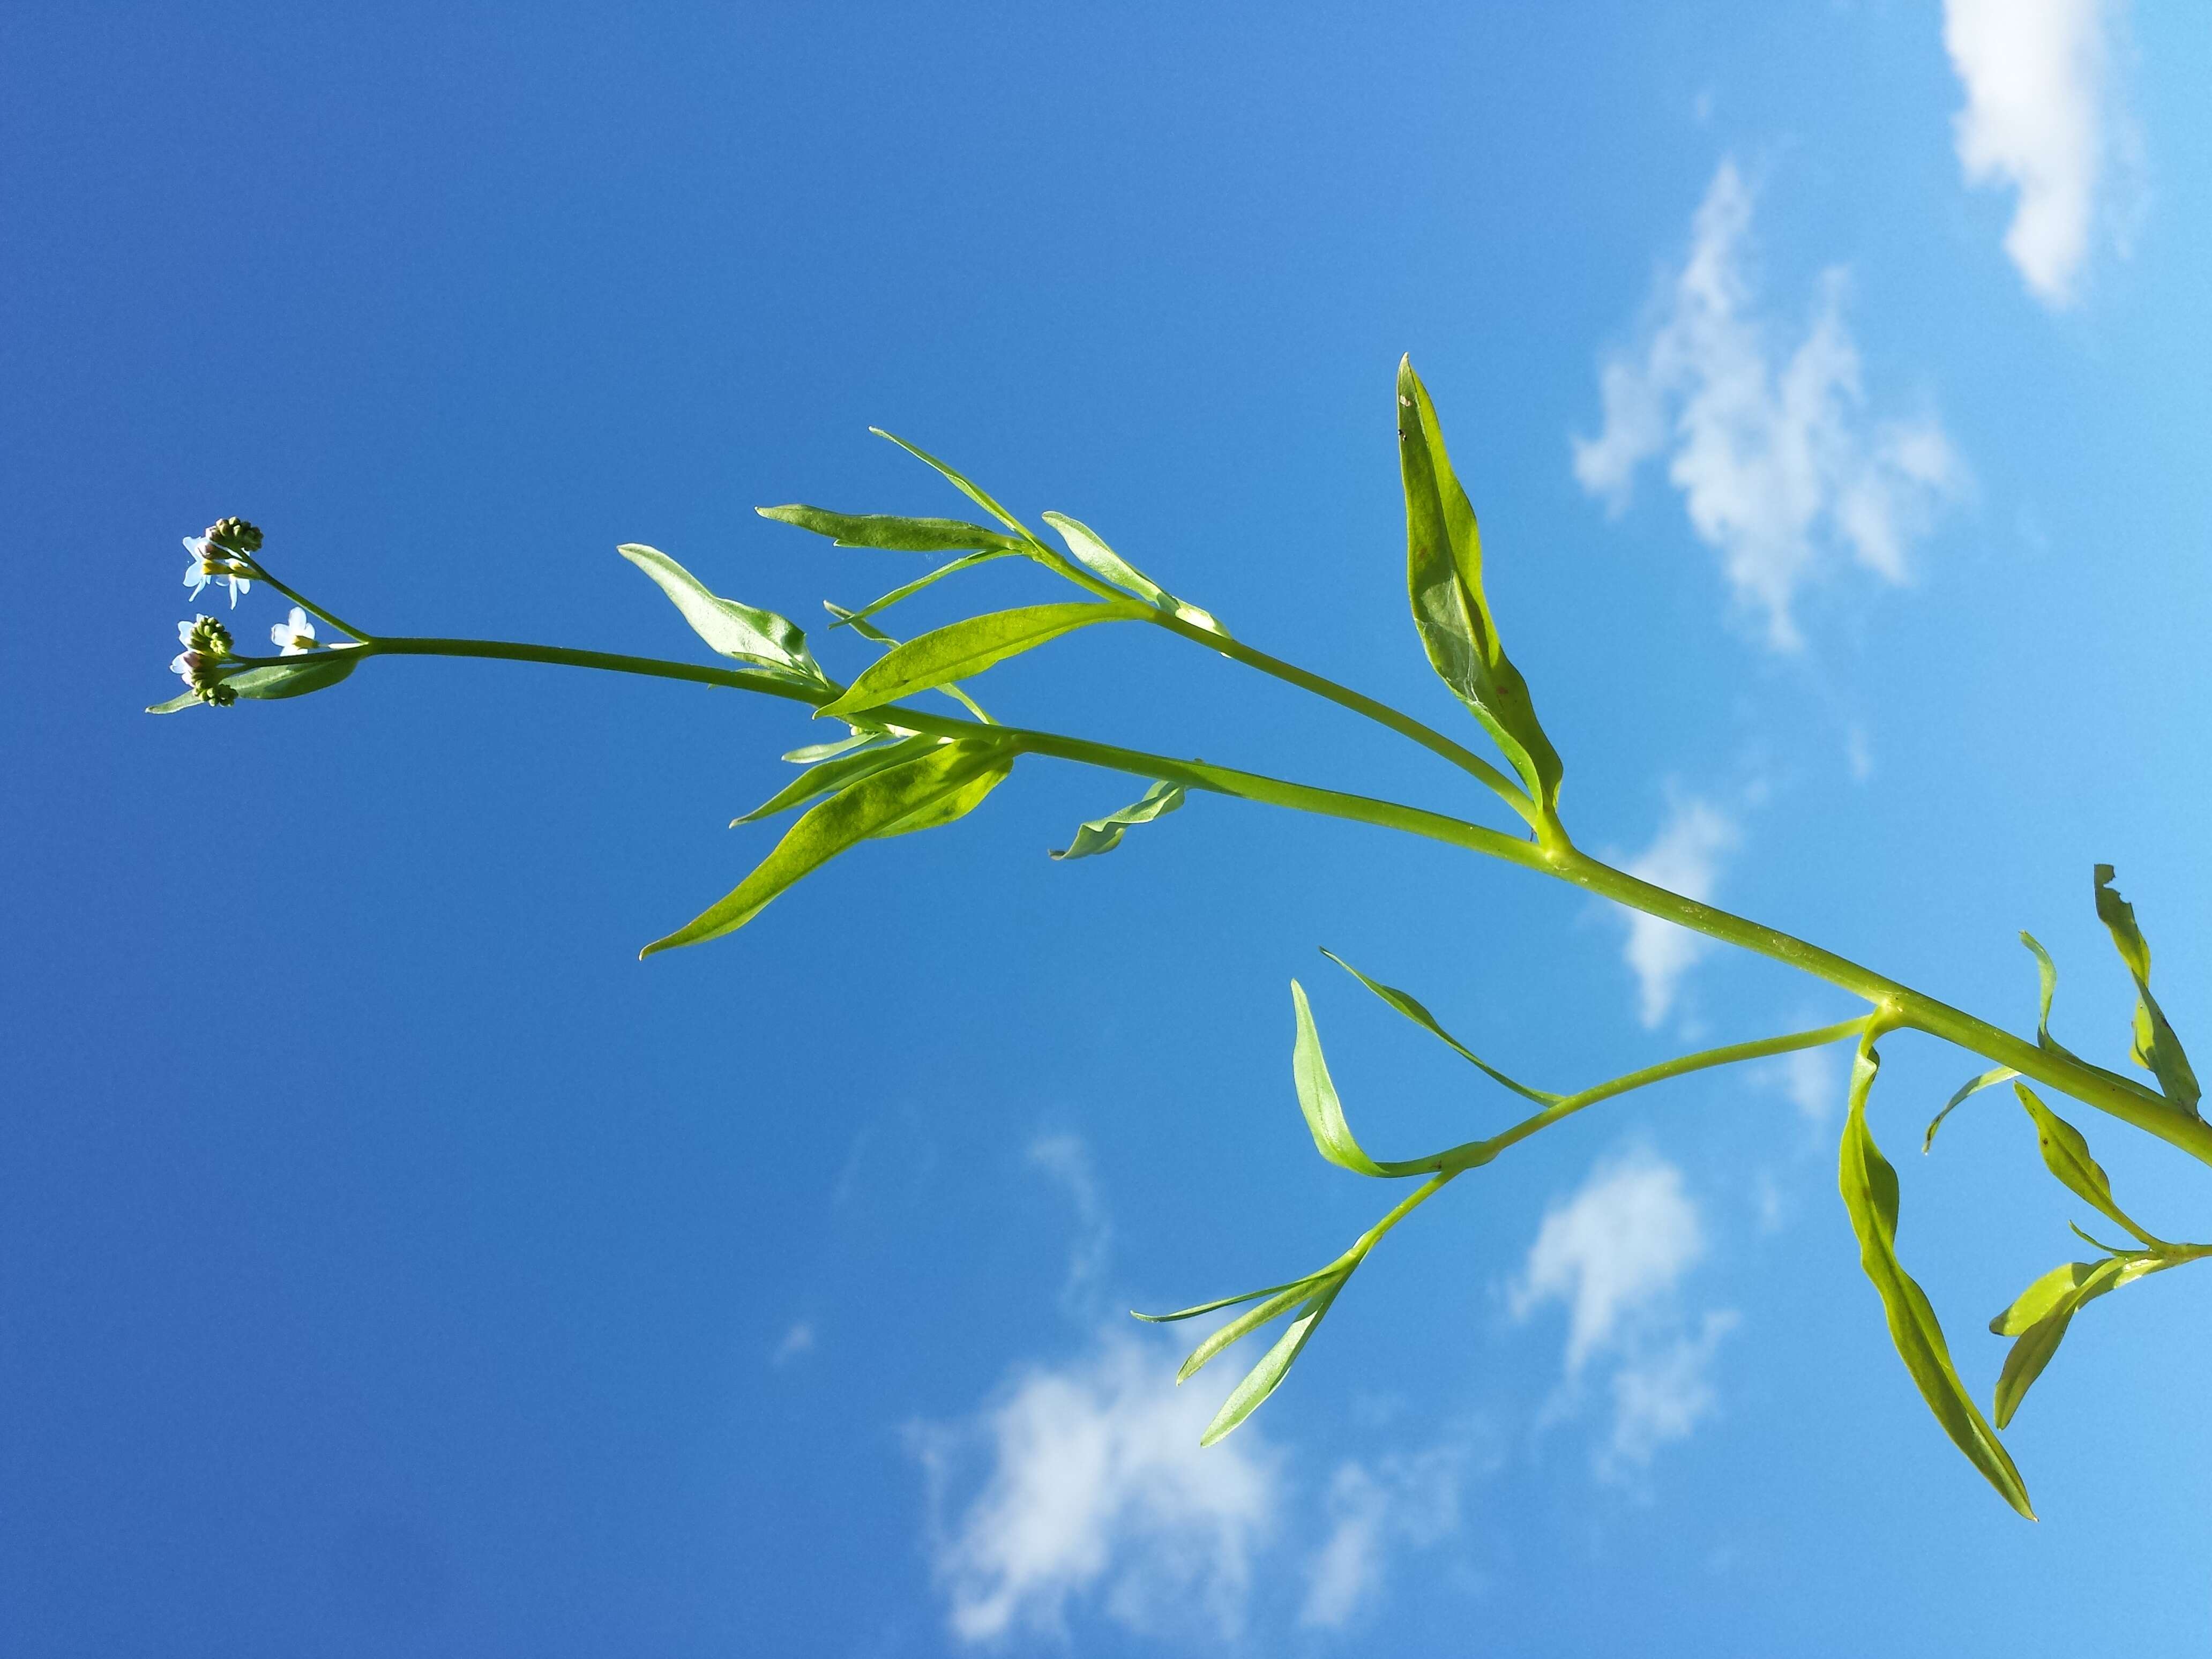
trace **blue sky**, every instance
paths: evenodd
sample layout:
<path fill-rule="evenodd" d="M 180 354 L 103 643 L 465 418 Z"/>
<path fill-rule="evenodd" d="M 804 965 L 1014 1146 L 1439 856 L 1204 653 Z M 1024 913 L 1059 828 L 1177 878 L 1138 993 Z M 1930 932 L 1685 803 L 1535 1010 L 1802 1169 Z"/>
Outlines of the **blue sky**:
<path fill-rule="evenodd" d="M 2212 276 L 2212 39 L 2179 8 L 1930 6 L 358 9 L 12 7 L 0 24 L 0 345 L 21 629 L 52 627 L 68 665 L 7 700 L 0 917 L 0 1643 L 11 1653 L 1866 1652 L 2183 1651 L 2212 1625 L 2203 1285 L 2164 1275 L 2087 1314 L 2008 1433 L 2044 1519 L 2017 1520 L 1941 1438 L 1891 1351 L 1833 1188 L 1841 1069 L 1822 1060 L 1713 1074 L 1600 1109 L 1468 1178 L 1389 1238 L 1267 1407 L 1220 1448 L 1194 1449 L 1234 1369 L 1171 1387 L 1182 1346 L 1122 1316 L 1276 1281 L 1334 1256 L 1386 1201 L 1313 1156 L 1290 1090 L 1288 979 L 1305 983 L 1362 1138 L 1401 1156 L 1508 1121 L 1510 1105 L 1315 954 L 1336 949 L 1538 1084 L 1571 1088 L 1691 1047 L 1844 1017 L 1844 998 L 1443 848 L 1202 799 L 1102 859 L 1056 866 L 1043 851 L 1139 792 L 1126 778 L 1032 762 L 959 826 L 857 851 L 722 942 L 638 963 L 635 951 L 735 884 L 770 832 L 728 829 L 821 733 L 784 704 L 551 669 L 392 659 L 312 699 L 149 720 L 185 603 L 178 538 L 234 512 L 263 525 L 279 574 L 368 627 L 702 654 L 617 543 L 661 546 L 723 591 L 811 622 L 913 571 L 757 520 L 757 502 L 940 514 L 957 498 L 866 428 L 892 428 L 963 465 L 1021 512 L 1067 511 L 1247 639 L 1460 731 L 1406 617 L 1390 374 L 1413 354 L 1483 520 L 1494 605 L 1566 763 L 1565 816 L 1579 841 L 2022 1030 L 2033 1021 L 2027 927 L 2060 962 L 2059 1035 L 2120 1065 L 2130 994 L 2090 907 L 2091 863 L 2118 864 L 2185 1037 L 2212 1006 L 2212 876 L 2203 860 L 2212 386 L 2201 339 Z M 1096 629 L 986 677 L 1003 717 L 1479 814 L 1422 751 L 1189 651 Z M 1981 1323 L 2073 1245 L 2022 1119 L 1979 1102 L 1920 1160 L 1918 1127 L 1974 1062 L 1893 1041 L 1873 1121 L 1905 1181 L 1902 1246 L 1984 1400 L 2003 1352 Z M 2087 1120 L 2129 1207 L 2186 1237 L 2202 1181 Z M 908 626 L 1059 595 L 1002 565 L 915 603 Z M 249 640 L 283 614 L 258 590 L 235 613 Z"/>

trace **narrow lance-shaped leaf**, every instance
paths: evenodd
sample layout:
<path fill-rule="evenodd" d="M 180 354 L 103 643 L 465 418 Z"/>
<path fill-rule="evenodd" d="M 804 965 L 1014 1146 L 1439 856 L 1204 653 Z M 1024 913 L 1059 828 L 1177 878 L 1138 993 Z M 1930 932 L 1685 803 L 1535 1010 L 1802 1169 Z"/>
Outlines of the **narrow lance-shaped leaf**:
<path fill-rule="evenodd" d="M 896 445 L 933 468 L 993 518 L 998 520 L 1024 547 L 1039 545 L 1031 532 L 991 495 L 941 459 L 884 429 L 871 427 L 870 432 Z"/>
<path fill-rule="evenodd" d="M 861 673 L 840 697 L 817 711 L 820 715 L 843 715 L 893 702 L 902 697 L 975 674 L 1082 627 L 1142 616 L 1141 608 L 1133 604 L 1066 603 L 1021 608 L 967 619 L 923 635 L 894 648 Z"/>
<path fill-rule="evenodd" d="M 968 555 L 935 568 L 921 577 L 907 582 L 854 611 L 832 605 L 828 607 L 837 619 L 832 626 L 850 626 L 865 637 L 881 638 L 868 627 L 869 619 L 930 586 L 940 580 L 1008 556 L 1003 550 Z"/>
<path fill-rule="evenodd" d="M 2108 1259 L 2097 1264 L 2069 1263 L 2039 1278 L 1990 1327 L 1995 1334 L 2016 1337 L 2002 1369 L 1993 1402 L 1998 1428 L 2007 1427 L 2031 1386 L 2055 1355 L 2075 1314 L 2090 1301 L 2165 1265 L 2149 1258 Z"/>
<path fill-rule="evenodd" d="M 1291 981 L 1295 1019 L 1293 1077 L 1299 1103 L 1317 1149 L 1327 1160 L 1354 1173 L 1381 1177 L 1387 1172 L 1363 1151 L 1350 1130 L 1328 1072 L 1306 994 L 1298 981 Z"/>
<path fill-rule="evenodd" d="M 1407 571 L 1409 594 L 1416 625 L 1433 668 L 1491 733 L 1546 816 L 1553 815 L 1563 769 L 1559 757 L 1537 720 L 1526 683 L 1504 652 L 1485 595 L 1480 537 L 1475 514 L 1449 461 L 1430 397 L 1407 359 L 1398 374 L 1398 425 L 1408 537 Z"/>
<path fill-rule="evenodd" d="M 1200 1439 L 1201 1447 L 1212 1445 L 1233 1431 L 1276 1389 L 1310 1340 L 1334 1300 L 1340 1285 L 1334 1285 L 1307 1303 L 1273 1346 L 1234 1389 Z"/>
<path fill-rule="evenodd" d="M 1209 1334 L 1182 1363 L 1176 1377 L 1178 1385 L 1197 1374 L 1223 1352 L 1254 1331 L 1271 1322 L 1294 1306 L 1313 1297 L 1323 1282 L 1336 1276 L 1325 1274 L 1288 1286 Z"/>
<path fill-rule="evenodd" d="M 816 684 L 828 683 L 806 647 L 802 629 L 777 613 L 716 596 L 677 561 L 654 549 L 640 544 L 623 544 L 617 550 L 658 585 L 703 641 L 716 652 L 785 677 Z"/>
<path fill-rule="evenodd" d="M 1553 1105 L 1565 1097 L 1534 1089 L 1522 1084 L 1482 1060 L 1445 1030 L 1424 1005 L 1408 993 L 1374 980 L 1324 947 L 1321 952 L 1351 975 L 1390 1007 L 1440 1039 L 1464 1059 L 1507 1089 L 1541 1106 Z"/>
<path fill-rule="evenodd" d="M 921 552 L 980 550 L 1022 551 L 1025 544 L 1006 533 L 962 520 L 882 514 L 848 514 L 796 503 L 755 508 L 761 517 L 788 524 L 833 539 L 835 545 Z"/>
<path fill-rule="evenodd" d="M 241 699 L 273 700 L 298 696 L 326 689 L 349 677 L 363 653 L 354 648 L 342 647 L 307 653 L 285 662 L 250 669 L 229 676 L 223 683 Z"/>
<path fill-rule="evenodd" d="M 2016 1078 L 2019 1074 L 2010 1067 L 1997 1066 L 1978 1074 L 1960 1086 L 1929 1122 L 1924 1133 L 1923 1148 L 1923 1155 L 1929 1152 L 1942 1122 L 1954 1110 L 1973 1095 L 1995 1085 Z"/>
<path fill-rule="evenodd" d="M 2201 1090 L 2179 1039 L 2150 990 L 2151 952 L 2136 921 L 2133 908 L 2110 886 L 2115 873 L 2112 866 L 2100 864 L 2094 867 L 2095 905 L 2136 984 L 2139 998 L 2134 1024 L 2132 1055 L 2137 1063 L 2154 1074 L 2169 1103 L 2195 1116 Z"/>
<path fill-rule="evenodd" d="M 2049 1171 L 2063 1185 L 2151 1248 L 2163 1248 L 2165 1243 L 2134 1222 L 2114 1201 L 2106 1174 L 2090 1152 L 2085 1139 L 2075 1127 L 2060 1117 L 2023 1083 L 2014 1082 L 2015 1093 L 2037 1128 L 2039 1151 Z"/>
<path fill-rule="evenodd" d="M 1923 1290 L 1904 1270 L 1895 1251 L 1899 1192 L 1896 1174 L 1875 1143 L 1866 1120 L 1867 1100 L 1881 1062 L 1870 1042 L 1863 1041 L 1856 1055 L 1839 1154 L 1838 1186 L 1860 1246 L 1863 1267 L 1881 1297 L 1890 1333 L 1913 1381 L 1946 1433 L 1998 1492 L 2021 1514 L 2033 1519 L 2026 1489 L 2013 1461 L 1959 1380 L 1937 1318 Z"/>
<path fill-rule="evenodd" d="M 843 787 L 871 774 L 909 761 L 939 745 L 942 739 L 928 736 L 915 736 L 823 761 L 808 769 L 753 811 L 732 821 L 731 828 L 760 820 Z"/>
<path fill-rule="evenodd" d="M 1156 781 L 1139 800 L 1100 819 L 1084 822 L 1068 848 L 1049 853 L 1058 861 L 1103 854 L 1119 846 L 1128 827 L 1150 823 L 1182 806 L 1187 793 L 1183 786 Z"/>
<path fill-rule="evenodd" d="M 732 891 L 684 927 L 645 947 L 641 956 L 720 937 L 744 926 L 773 899 L 808 874 L 863 840 L 936 826 L 965 814 L 1007 775 L 1016 756 L 1012 745 L 994 740 L 963 739 L 893 767 L 864 776 L 807 811 L 789 830 L 766 859 Z"/>
<path fill-rule="evenodd" d="M 1177 599 L 1128 562 L 1089 526 L 1066 515 L 1047 510 L 1042 516 L 1060 532 L 1073 557 L 1097 577 L 1139 597 L 1154 607 L 1212 633 L 1225 635 L 1226 631 L 1209 612 Z"/>
<path fill-rule="evenodd" d="M 1166 1313 L 1151 1314 L 1132 1310 L 1131 1316 L 1146 1322 L 1162 1323 L 1178 1322 L 1288 1291 L 1310 1288 L 1322 1274 L 1310 1274 L 1295 1280 L 1249 1291 Z"/>

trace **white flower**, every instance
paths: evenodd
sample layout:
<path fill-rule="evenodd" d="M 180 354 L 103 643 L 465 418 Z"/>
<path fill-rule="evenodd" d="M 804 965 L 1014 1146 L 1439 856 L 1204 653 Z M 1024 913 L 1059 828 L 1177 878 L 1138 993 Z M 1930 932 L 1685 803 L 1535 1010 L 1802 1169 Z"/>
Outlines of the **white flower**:
<path fill-rule="evenodd" d="M 194 650 L 187 649 L 176 656 L 169 665 L 171 671 L 182 678 L 188 688 L 197 689 L 198 671 L 204 660 L 201 653 Z"/>
<path fill-rule="evenodd" d="M 270 636 L 272 642 L 280 647 L 280 654 L 285 656 L 307 653 L 322 648 L 318 643 L 314 627 L 301 607 L 295 605 L 291 609 L 286 622 L 271 627 Z"/>
<path fill-rule="evenodd" d="M 221 546 L 206 535 L 183 538 L 183 544 L 193 558 L 183 577 L 184 584 L 190 587 L 195 599 L 211 582 L 222 580 L 227 583 L 234 608 L 240 593 L 249 589 L 254 568 L 250 561 Z"/>

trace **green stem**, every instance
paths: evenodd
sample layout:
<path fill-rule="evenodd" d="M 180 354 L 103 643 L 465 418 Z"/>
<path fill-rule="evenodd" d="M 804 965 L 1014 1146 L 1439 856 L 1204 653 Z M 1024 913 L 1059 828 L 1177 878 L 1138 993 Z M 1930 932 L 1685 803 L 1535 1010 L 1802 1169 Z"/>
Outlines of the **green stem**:
<path fill-rule="evenodd" d="M 1025 728 L 994 726 L 893 705 L 870 713 L 907 729 L 950 737 L 988 735 L 1026 750 L 1259 802 L 1401 830 L 1500 859 L 1820 977 L 1887 1011 L 1885 1023 L 1932 1034 L 2146 1131 L 2212 1166 L 2212 1127 L 2148 1088 L 2073 1057 L 2033 1043 L 1809 942 L 1650 884 L 1568 846 L 1540 847 L 1479 824 L 1407 805 Z M 368 653 L 466 657 L 532 661 L 637 674 L 757 691 L 818 707 L 841 694 L 842 687 L 810 687 L 751 672 L 557 647 L 451 638 L 370 638 L 359 648 Z"/>
<path fill-rule="evenodd" d="M 257 566 L 260 580 L 313 616 L 358 640 L 368 642 L 373 638 L 366 632 L 343 620 L 288 586 L 272 574 Z"/>

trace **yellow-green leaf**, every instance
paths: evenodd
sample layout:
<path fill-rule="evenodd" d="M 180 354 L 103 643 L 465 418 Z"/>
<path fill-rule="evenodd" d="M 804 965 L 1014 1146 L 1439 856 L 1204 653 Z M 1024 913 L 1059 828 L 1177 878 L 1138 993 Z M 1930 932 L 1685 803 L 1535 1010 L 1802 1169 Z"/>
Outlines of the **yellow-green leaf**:
<path fill-rule="evenodd" d="M 1863 1042 L 1855 1059 L 1839 1155 L 1838 1186 L 1860 1247 L 1862 1267 L 1880 1296 L 1893 1340 L 1922 1396 L 1946 1433 L 2006 1500 L 2024 1516 L 2034 1518 L 2027 1492 L 2014 1462 L 1957 1376 L 1939 1321 L 1923 1290 L 1903 1268 L 1895 1248 L 1899 1192 L 1895 1173 L 1875 1144 L 1866 1120 L 1866 1103 L 1881 1062 L 1870 1042 Z"/>
<path fill-rule="evenodd" d="M 861 673 L 841 696 L 817 711 L 820 715 L 845 715 L 880 706 L 973 674 L 1084 627 L 1099 623 L 1132 619 L 1145 615 L 1145 607 L 1132 604 L 1066 603 L 1024 607 L 966 619 L 921 635 L 894 648 Z"/>
<path fill-rule="evenodd" d="M 927 552 L 977 550 L 1014 551 L 1024 545 L 1015 537 L 968 522 L 946 519 L 880 514 L 847 514 L 797 503 L 755 508 L 759 516 L 793 526 L 830 538 L 838 546 Z"/>
<path fill-rule="evenodd" d="M 1295 1019 L 1293 1077 L 1300 1106 L 1317 1149 L 1327 1160 L 1355 1173 L 1382 1177 L 1388 1172 L 1363 1151 L 1350 1130 L 1325 1061 L 1307 997 L 1299 982 L 1291 981 Z"/>
<path fill-rule="evenodd" d="M 2106 1174 L 2090 1152 L 2085 1139 L 2075 1127 L 2060 1117 L 2023 1083 L 2014 1082 L 2015 1091 L 2037 1130 L 2039 1151 L 2049 1171 L 2063 1185 L 2150 1247 L 2161 1248 L 2165 1243 L 2135 1223 L 2114 1201 Z"/>
<path fill-rule="evenodd" d="M 2094 903 L 2136 986 L 2138 999 L 2134 1022 L 2132 1054 L 2136 1063 L 2154 1074 L 2168 1102 L 2195 1116 L 2202 1092 L 2179 1040 L 2150 990 L 2151 951 L 2136 921 L 2133 909 L 2111 886 L 2115 873 L 2112 866 L 2100 864 L 2094 867 Z"/>

